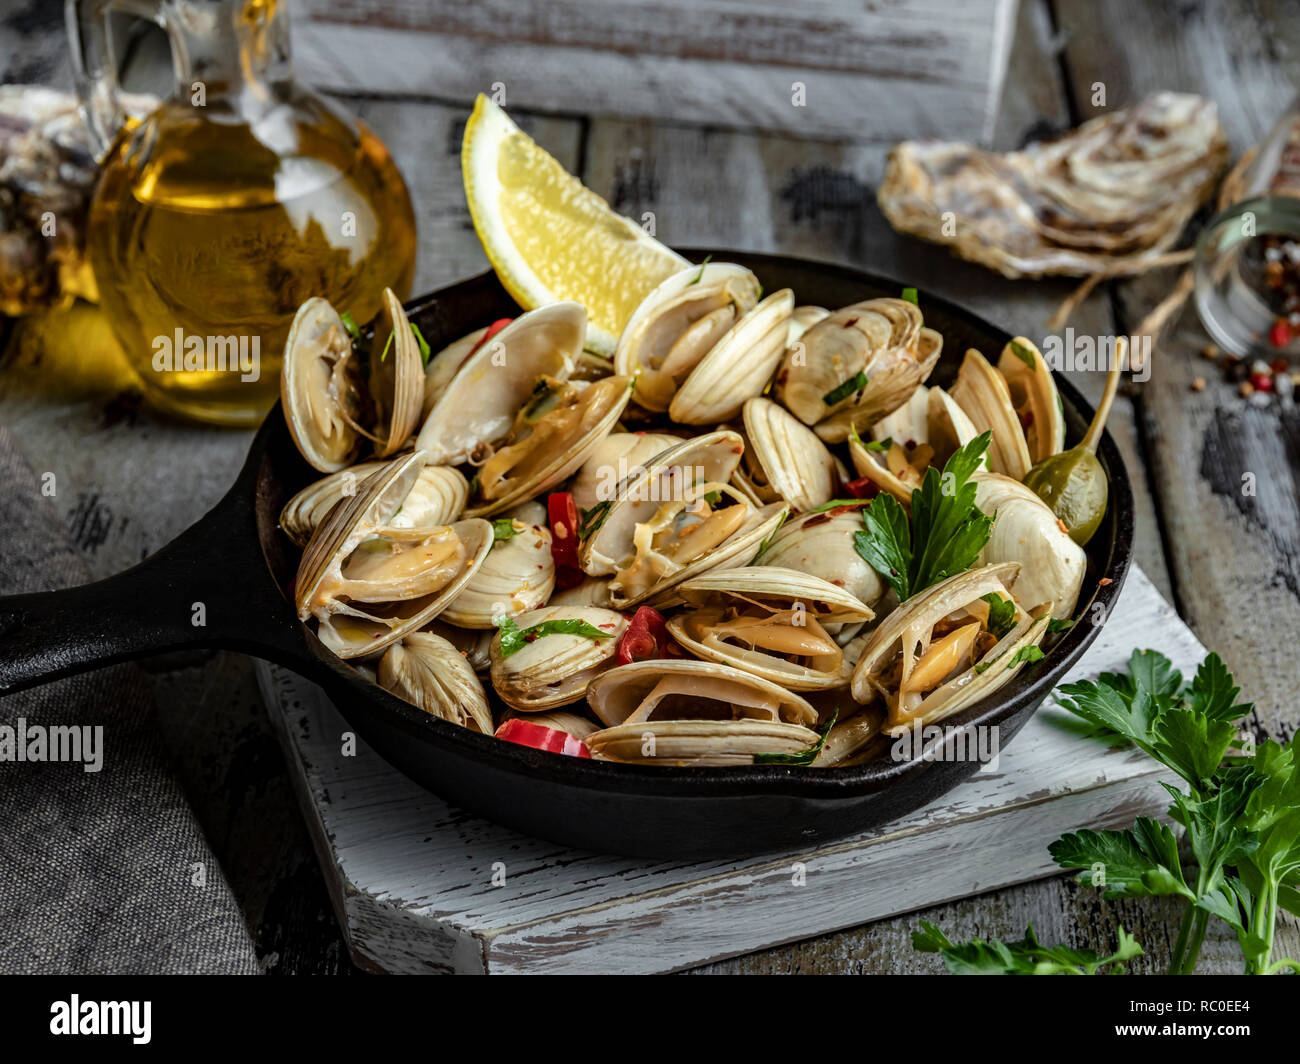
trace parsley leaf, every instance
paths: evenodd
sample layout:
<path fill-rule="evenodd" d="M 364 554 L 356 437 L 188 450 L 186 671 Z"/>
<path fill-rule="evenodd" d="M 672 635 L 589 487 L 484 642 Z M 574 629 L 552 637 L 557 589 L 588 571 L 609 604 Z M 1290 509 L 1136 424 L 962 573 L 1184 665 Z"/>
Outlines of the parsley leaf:
<path fill-rule="evenodd" d="M 855 392 L 865 388 L 868 382 L 868 377 L 864 369 L 850 377 L 823 395 L 823 403 L 827 406 L 833 406 L 846 399 Z"/>
<path fill-rule="evenodd" d="M 901 299 L 914 305 L 919 305 L 917 289 L 913 287 L 906 287 L 902 290 Z"/>
<path fill-rule="evenodd" d="M 1052 618 L 1048 623 L 1046 630 L 1047 634 L 1052 634 L 1068 630 L 1074 627 L 1075 623 L 1073 620 L 1064 618 Z"/>
<path fill-rule="evenodd" d="M 1031 664 L 1040 660 L 1044 657 L 1044 653 L 1039 646 L 1031 644 L 1020 647 L 1008 663 L 1008 669 L 1020 663 Z"/>
<path fill-rule="evenodd" d="M 982 596 L 982 600 L 989 604 L 988 630 L 999 640 L 1014 628 L 1016 611 L 1014 602 L 1004 598 L 994 592 Z"/>
<path fill-rule="evenodd" d="M 345 311 L 339 315 L 342 324 L 354 341 L 359 341 L 361 336 L 360 329 L 355 320 L 350 313 Z"/>
<path fill-rule="evenodd" d="M 567 634 L 596 639 L 614 639 L 613 633 L 603 631 L 587 622 L 577 619 L 562 619 L 548 620 L 522 630 L 510 617 L 502 615 L 493 622 L 500 629 L 502 657 L 509 657 L 523 649 L 527 644 L 550 635 Z"/>
<path fill-rule="evenodd" d="M 1143 954 L 1142 947 L 1121 926 L 1118 930 L 1118 945 L 1110 956 L 1100 957 L 1094 951 L 1063 946 L 1044 947 L 1038 942 L 1031 923 L 1027 928 L 1024 939 L 1006 944 L 998 939 L 976 939 L 960 945 L 952 943 L 936 925 L 923 920 L 911 936 L 913 947 L 921 952 L 936 952 L 941 954 L 950 973 L 956 975 L 1092 975 L 1106 969 L 1108 975 L 1122 972 L 1126 962 Z"/>
<path fill-rule="evenodd" d="M 988 539 L 993 520 L 975 505 L 976 487 L 970 478 L 979 467 L 992 437 L 987 431 L 957 451 L 945 464 L 942 475 L 933 466 L 927 470 L 921 487 L 913 492 L 910 525 L 901 505 L 888 493 L 879 494 L 863 512 L 864 531 L 855 534 L 855 549 L 895 590 L 901 602 L 932 585 L 972 567 Z"/>
<path fill-rule="evenodd" d="M 497 518 L 492 521 L 493 530 L 494 544 L 498 542 L 508 541 L 518 534 L 519 530 L 515 528 L 515 523 L 513 518 Z"/>
<path fill-rule="evenodd" d="M 431 348 L 416 324 L 410 323 L 411 330 L 417 341 L 423 365 L 427 368 L 431 354 Z"/>
<path fill-rule="evenodd" d="M 753 764 L 798 765 L 811 765 L 821 751 L 825 744 L 830 732 L 838 717 L 838 708 L 835 708 L 828 723 L 821 729 L 819 741 L 807 749 L 793 754 L 753 754 Z"/>
<path fill-rule="evenodd" d="M 594 507 L 581 510 L 578 533 L 579 540 L 584 540 L 601 528 L 612 505 L 612 500 L 599 501 Z"/>
<path fill-rule="evenodd" d="M 1031 370 L 1036 369 L 1036 360 L 1032 351 L 1017 340 L 1013 339 L 1009 345 L 1010 349 L 1015 356 L 1021 361 Z"/>
<path fill-rule="evenodd" d="M 1104 886 L 1104 896 L 1108 898 L 1178 894 L 1190 899 L 1195 896 L 1184 880 L 1179 858 L 1177 840 L 1170 828 L 1148 817 L 1140 817 L 1132 829 L 1100 831 L 1083 830 L 1065 835 L 1049 846 L 1049 852 L 1062 868 L 1084 870 L 1076 879 L 1084 885 Z"/>

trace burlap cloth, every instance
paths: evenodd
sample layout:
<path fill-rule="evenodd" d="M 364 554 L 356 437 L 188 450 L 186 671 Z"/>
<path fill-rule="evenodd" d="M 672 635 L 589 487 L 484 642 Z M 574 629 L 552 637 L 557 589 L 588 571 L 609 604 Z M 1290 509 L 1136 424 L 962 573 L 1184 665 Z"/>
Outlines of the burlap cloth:
<path fill-rule="evenodd" d="M 102 769 L 88 773 L 81 762 L 21 762 L 0 756 L 0 973 L 254 973 L 260 971 L 253 942 L 219 865 L 169 766 L 152 718 L 152 699 L 140 672 L 122 665 L 0 698 L 0 725 L 15 728 L 22 717 L 28 727 L 103 726 Z M 37 479 L 5 428 L 0 431 L 0 595 L 75 586 L 88 580 L 86 565 L 74 548 L 51 502 L 41 496 Z"/>

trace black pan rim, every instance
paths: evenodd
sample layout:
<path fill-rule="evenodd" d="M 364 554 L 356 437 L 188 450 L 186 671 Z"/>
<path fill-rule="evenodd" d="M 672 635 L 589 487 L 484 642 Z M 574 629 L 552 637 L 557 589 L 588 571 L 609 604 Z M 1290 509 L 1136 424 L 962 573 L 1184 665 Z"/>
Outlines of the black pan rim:
<path fill-rule="evenodd" d="M 325 648 L 306 625 L 299 627 L 316 660 L 415 741 L 432 743 L 497 771 L 583 790 L 691 798 L 735 798 L 762 795 L 833 802 L 889 790 L 922 776 L 935 761 L 936 743 L 926 743 L 926 755 L 906 760 L 878 760 L 860 766 L 819 768 L 769 765 L 710 767 L 628 765 L 547 753 L 463 728 L 429 715 L 380 688 Z M 1124 584 L 1132 559 L 1134 505 L 1128 474 L 1117 445 L 1106 431 L 1098 451 L 1109 477 L 1112 534 L 1105 571 L 1095 573 L 1098 583 L 1092 595 L 1076 607 L 1076 616 L 1102 609 L 1096 623 L 1077 623 L 1054 645 L 1030 683 L 1006 700 L 996 694 L 938 723 L 950 735 L 954 729 L 997 727 L 1042 702 L 1098 636 Z M 846 264 L 732 249 L 677 249 L 697 263 L 710 254 L 717 261 L 741 261 L 761 271 L 762 265 L 825 271 L 847 281 L 881 289 L 902 289 L 902 283 Z M 925 303 L 1004 344 L 1013 336 L 958 304 L 926 293 Z M 410 300 L 405 306 L 412 313 L 473 286 L 499 284 L 491 270 Z M 1068 380 L 1053 371 L 1064 403 L 1086 422 L 1094 409 Z M 267 454 L 272 433 L 288 434 L 278 403 L 259 432 L 254 451 Z"/>

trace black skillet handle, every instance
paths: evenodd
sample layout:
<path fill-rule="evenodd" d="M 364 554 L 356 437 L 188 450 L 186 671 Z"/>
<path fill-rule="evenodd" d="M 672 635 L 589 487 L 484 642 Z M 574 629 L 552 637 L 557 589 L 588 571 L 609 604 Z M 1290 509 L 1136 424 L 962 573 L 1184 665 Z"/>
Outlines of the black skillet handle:
<path fill-rule="evenodd" d="M 157 653 L 192 648 L 236 649 L 285 664 L 309 675 L 319 672 L 320 662 L 308 655 L 294 614 L 272 581 L 259 547 L 246 478 L 242 478 L 211 512 L 157 553 L 131 569 L 92 584 L 64 590 L 0 597 L 0 694 L 9 693 L 80 672 Z"/>

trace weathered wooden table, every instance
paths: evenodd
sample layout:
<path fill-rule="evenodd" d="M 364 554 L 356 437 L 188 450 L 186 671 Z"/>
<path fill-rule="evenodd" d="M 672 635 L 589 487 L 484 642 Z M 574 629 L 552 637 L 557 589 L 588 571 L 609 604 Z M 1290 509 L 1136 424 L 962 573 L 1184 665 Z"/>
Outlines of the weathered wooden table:
<path fill-rule="evenodd" d="M 1249 406 L 1197 355 L 1206 340 L 1190 310 L 1156 352 L 1150 381 L 1126 389 L 1110 421 L 1134 478 L 1138 504 L 1137 561 L 1204 642 L 1221 653 L 1257 705 L 1256 732 L 1287 740 L 1300 717 L 1294 699 L 1300 620 L 1300 416 L 1295 408 Z M 857 264 L 966 305 L 1009 329 L 1041 338 L 1047 316 L 1070 289 L 1070 282 L 1010 282 L 891 231 L 873 202 L 888 144 L 827 142 L 675 124 L 515 113 L 529 132 L 624 214 L 655 213 L 659 237 L 670 243 L 777 251 Z M 95 575 L 107 575 L 151 553 L 205 511 L 234 478 L 250 436 L 163 422 L 133 403 L 118 353 L 97 340 L 93 308 L 77 307 L 62 325 L 63 344 L 43 344 L 41 329 L 21 326 L 10 340 L 0 375 L 0 421 L 17 431 L 35 468 L 57 473 L 57 503 Z M 1180 5 L 1022 0 L 994 144 L 1008 149 L 1085 120 L 1099 84 L 1112 108 L 1162 88 L 1201 92 L 1216 100 L 1236 154 L 1262 136 L 1291 96 L 1286 56 L 1300 54 L 1300 27 L 1279 2 L 1202 0 Z M 159 720 L 191 798 L 246 912 L 268 971 L 345 973 L 351 969 L 247 659 L 214 653 L 146 662 L 156 688 Z M 428 290 L 486 267 L 463 202 L 458 150 L 467 104 L 405 97 L 344 99 L 387 141 L 412 187 L 421 239 L 415 290 Z M 1043 940 L 1105 945 L 1121 922 L 1149 948 L 1137 970 L 1159 970 L 1177 927 L 1160 903 L 1104 902 L 1061 877 L 984 895 L 917 915 L 940 922 L 953 937 L 1018 935 L 1031 920 Z M 937 970 L 935 958 L 911 951 L 911 915 L 717 964 L 707 971 L 802 972 L 904 972 Z M 59 5 L 35 4 L 6 18 L 0 57 L 5 79 L 66 84 Z M 1173 273 L 1105 286 L 1090 297 L 1072 323 L 1080 334 L 1128 333 L 1173 282 Z M 1217 929 L 1202 952 L 1202 971 L 1237 971 L 1237 945 Z M 1300 951 L 1300 931 L 1293 920 L 1280 929 L 1279 953 Z M 1101 375 L 1089 374 L 1075 382 L 1095 399 Z M 1255 473 L 1256 495 L 1242 494 L 1242 473 Z M 870 129 L 870 107 L 889 108 L 883 98 L 866 102 L 862 125 Z M 1201 393 L 1189 387 L 1197 375 L 1211 381 Z"/>

